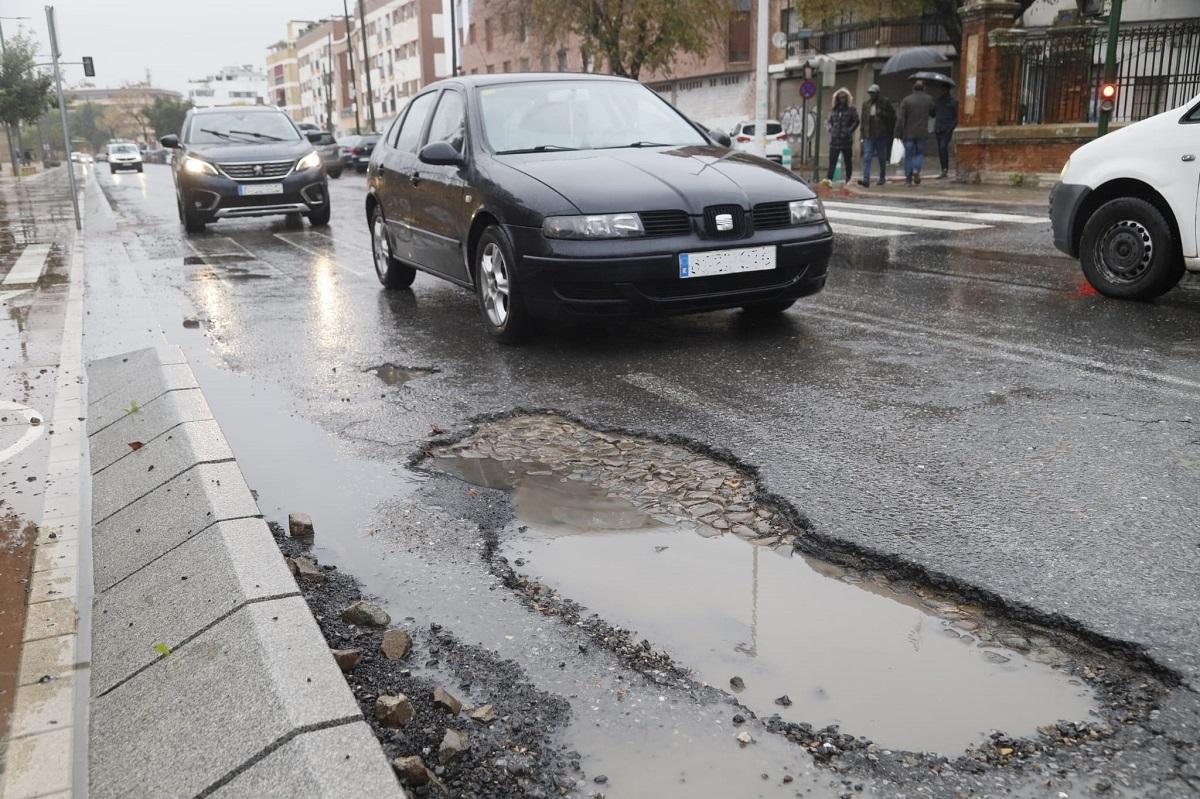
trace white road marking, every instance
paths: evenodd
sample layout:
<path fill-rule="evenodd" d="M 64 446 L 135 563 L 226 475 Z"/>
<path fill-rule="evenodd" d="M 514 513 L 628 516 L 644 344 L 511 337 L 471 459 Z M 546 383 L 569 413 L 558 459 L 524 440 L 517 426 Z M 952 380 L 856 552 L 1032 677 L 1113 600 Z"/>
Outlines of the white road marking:
<path fill-rule="evenodd" d="M 344 244 L 367 253 L 373 253 L 370 247 L 361 245 L 345 239 L 335 239 L 330 234 L 317 230 L 309 230 L 306 235 L 319 236 L 340 245 Z"/>
<path fill-rule="evenodd" d="M 0 291 L 0 303 L 7 303 L 8 301 L 28 292 L 30 289 L 19 289 L 21 290 L 9 291 Z"/>
<path fill-rule="evenodd" d="M 50 244 L 31 244 L 25 248 L 5 278 L 2 285 L 6 287 L 36 283 L 41 275 L 51 248 Z"/>
<path fill-rule="evenodd" d="M 33 443 L 43 434 L 44 426 L 44 415 L 29 407 L 8 401 L 0 401 L 0 412 L 17 414 L 23 417 L 28 427 L 18 439 L 17 441 L 0 451 L 0 463 L 8 460 Z M 37 425 L 31 423 L 35 419 L 39 420 Z"/>
<path fill-rule="evenodd" d="M 866 227 L 844 223 L 831 221 L 830 225 L 834 232 L 840 234 L 858 237 L 870 237 L 868 238 L 912 235 L 912 231 L 906 231 L 883 228 Z"/>
<path fill-rule="evenodd" d="M 992 225 L 931 219 L 919 219 L 903 216 L 887 215 L 876 213 L 866 213 L 827 208 L 826 216 L 832 220 L 843 219 L 852 221 L 873 222 L 881 224 L 948 231 L 960 231 L 986 229 Z"/>
<path fill-rule="evenodd" d="M 858 210 L 915 217 L 943 217 L 983 222 L 1026 224 L 1040 224 L 1049 222 L 1048 217 L 1040 217 L 1016 214 L 916 208 L 879 204 L 840 202 L 824 202 L 825 208 L 852 211 Z"/>
<path fill-rule="evenodd" d="M 369 276 L 363 271 L 349 265 L 343 260 L 335 258 L 333 252 L 323 252 L 311 248 L 285 237 L 289 234 L 275 233 L 274 237 L 286 244 L 287 244 L 316 257 L 333 259 L 337 266 L 338 270 L 343 270 L 361 278 L 365 278 Z M 304 235 L 302 234 L 290 234 L 293 235 Z"/>
<path fill-rule="evenodd" d="M 274 265 L 264 260 L 232 238 L 228 237 L 212 237 L 204 241 L 225 241 L 238 248 L 239 252 L 224 251 L 219 253 L 207 253 L 200 250 L 192 240 L 184 238 L 184 242 L 199 256 L 203 258 L 239 255 L 248 256 L 250 260 L 237 262 L 234 265 L 240 268 L 248 268 L 251 264 L 262 267 L 281 280 L 290 281 L 294 279 Z M 206 261 L 207 265 L 215 268 L 219 277 L 221 265 Z"/>

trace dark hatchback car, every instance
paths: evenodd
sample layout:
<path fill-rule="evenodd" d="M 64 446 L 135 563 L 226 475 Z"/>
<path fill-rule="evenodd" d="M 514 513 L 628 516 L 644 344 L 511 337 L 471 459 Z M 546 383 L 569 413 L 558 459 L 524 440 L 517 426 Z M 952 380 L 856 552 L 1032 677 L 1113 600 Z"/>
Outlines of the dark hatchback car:
<path fill-rule="evenodd" d="M 190 110 L 185 117 L 180 135 L 163 136 L 160 143 L 177 151 L 172 163 L 179 216 L 189 233 L 203 232 L 207 224 L 225 218 L 277 215 L 306 216 L 314 227 L 329 224 L 330 204 L 325 170 L 311 140 L 323 135 L 318 132 L 302 134 L 288 116 L 275 107 L 216 107 Z"/>
<path fill-rule="evenodd" d="M 350 148 L 350 156 L 352 164 L 359 174 L 367 172 L 370 159 L 374 149 L 381 137 L 378 133 L 360 135 Z"/>
<path fill-rule="evenodd" d="M 411 285 L 417 268 L 475 290 L 490 332 L 503 342 L 519 341 L 532 316 L 608 316 L 638 313 L 684 313 L 739 307 L 752 314 L 775 314 L 823 287 L 833 238 L 820 201 L 800 178 L 768 161 L 715 144 L 720 135 L 700 130 L 652 91 L 632 80 L 586 75 L 489 75 L 440 81 L 412 100 L 379 142 L 370 163 L 366 209 L 378 278 L 389 289 Z"/>

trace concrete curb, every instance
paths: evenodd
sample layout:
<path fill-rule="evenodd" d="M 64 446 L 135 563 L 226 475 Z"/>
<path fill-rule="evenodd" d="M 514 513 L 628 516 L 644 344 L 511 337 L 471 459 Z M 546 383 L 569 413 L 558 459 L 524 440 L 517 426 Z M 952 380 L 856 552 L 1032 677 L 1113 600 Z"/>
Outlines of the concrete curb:
<path fill-rule="evenodd" d="M 88 437 L 92 466 L 93 552 L 96 595 L 93 608 L 89 778 L 91 796 L 289 796 L 404 795 L 332 657 L 322 635 L 283 560 L 180 349 L 160 346 L 108 358 L 89 364 Z"/>

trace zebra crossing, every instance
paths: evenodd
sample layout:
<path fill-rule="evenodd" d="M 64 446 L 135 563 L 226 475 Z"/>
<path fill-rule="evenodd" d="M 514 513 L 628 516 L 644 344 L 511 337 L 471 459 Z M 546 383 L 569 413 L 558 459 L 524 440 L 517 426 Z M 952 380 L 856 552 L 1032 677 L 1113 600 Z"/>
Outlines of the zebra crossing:
<path fill-rule="evenodd" d="M 853 237 L 878 238 L 905 236 L 927 231 L 959 232 L 983 230 L 1006 224 L 1023 225 L 1047 223 L 1046 217 L 1008 213 L 920 208 L 889 204 L 827 201 L 823 204 L 834 233 Z"/>

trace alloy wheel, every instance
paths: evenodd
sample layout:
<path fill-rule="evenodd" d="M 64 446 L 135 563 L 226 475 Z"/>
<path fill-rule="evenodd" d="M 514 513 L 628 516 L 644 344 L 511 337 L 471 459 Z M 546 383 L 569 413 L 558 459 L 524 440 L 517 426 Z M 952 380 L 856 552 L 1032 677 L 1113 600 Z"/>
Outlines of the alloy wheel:
<path fill-rule="evenodd" d="M 488 242 L 482 252 L 480 259 L 480 271 L 483 282 L 482 293 L 484 308 L 492 325 L 496 327 L 503 327 L 509 317 L 509 278 L 506 261 L 500 247 L 493 242 Z"/>
<path fill-rule="evenodd" d="M 374 267 L 380 281 L 384 281 L 388 273 L 390 261 L 390 251 L 383 217 L 381 213 L 376 213 L 372 227 L 372 247 Z"/>

